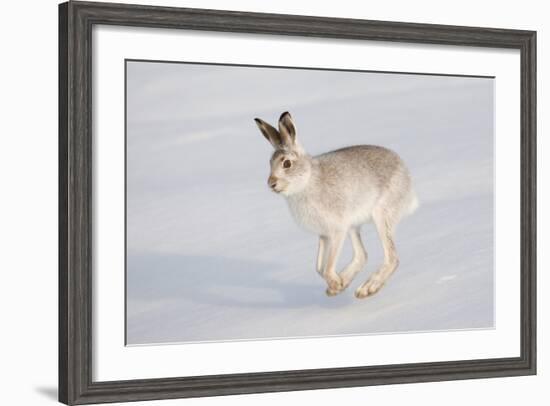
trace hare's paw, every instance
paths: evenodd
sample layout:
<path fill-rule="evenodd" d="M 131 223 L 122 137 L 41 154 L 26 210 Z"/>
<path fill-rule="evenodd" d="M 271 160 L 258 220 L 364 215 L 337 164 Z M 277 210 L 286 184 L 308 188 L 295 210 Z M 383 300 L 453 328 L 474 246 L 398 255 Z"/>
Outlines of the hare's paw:
<path fill-rule="evenodd" d="M 335 296 L 342 292 L 344 289 L 345 288 L 339 289 L 333 289 L 329 287 L 326 290 L 326 295 L 330 297 Z"/>
<path fill-rule="evenodd" d="M 342 280 L 336 273 L 335 275 L 331 275 L 326 277 L 326 281 L 328 286 L 328 289 L 334 291 L 338 291 L 342 290 L 343 286 Z"/>
<path fill-rule="evenodd" d="M 345 275 L 339 274 L 340 278 L 341 284 L 339 288 L 338 289 L 334 289 L 329 286 L 326 290 L 327 297 L 328 296 L 333 296 L 337 295 L 345 290 L 350 284 L 352 280 L 353 279 L 348 276 L 350 275 Z"/>
<path fill-rule="evenodd" d="M 375 278 L 371 278 L 357 289 L 355 292 L 355 296 L 360 299 L 365 298 L 378 292 L 383 285 L 383 281 L 379 280 Z"/>

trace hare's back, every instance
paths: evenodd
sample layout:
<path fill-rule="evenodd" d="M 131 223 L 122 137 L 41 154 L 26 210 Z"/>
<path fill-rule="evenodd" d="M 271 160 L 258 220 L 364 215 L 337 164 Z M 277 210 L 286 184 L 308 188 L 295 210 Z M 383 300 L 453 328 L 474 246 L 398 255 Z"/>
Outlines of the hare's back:
<path fill-rule="evenodd" d="M 353 179 L 358 177 L 364 180 L 367 179 L 374 181 L 380 186 L 387 184 L 391 179 L 401 175 L 408 178 L 408 171 L 398 154 L 387 148 L 374 145 L 357 145 L 335 150 L 318 156 L 317 158 L 324 172 L 329 172 L 339 177 L 341 181 L 348 179 Z"/>

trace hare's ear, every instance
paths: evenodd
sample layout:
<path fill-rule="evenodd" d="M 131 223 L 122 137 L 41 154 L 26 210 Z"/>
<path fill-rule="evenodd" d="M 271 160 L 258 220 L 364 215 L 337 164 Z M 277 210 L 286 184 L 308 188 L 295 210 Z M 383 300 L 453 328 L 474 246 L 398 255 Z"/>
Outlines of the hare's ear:
<path fill-rule="evenodd" d="M 281 138 L 279 133 L 273 126 L 258 118 L 254 118 L 255 122 L 264 136 L 272 145 L 275 149 L 279 149 L 281 146 Z"/>
<path fill-rule="evenodd" d="M 280 116 L 279 123 L 279 131 L 283 145 L 291 149 L 295 146 L 296 142 L 296 130 L 294 122 L 289 112 L 285 112 Z"/>

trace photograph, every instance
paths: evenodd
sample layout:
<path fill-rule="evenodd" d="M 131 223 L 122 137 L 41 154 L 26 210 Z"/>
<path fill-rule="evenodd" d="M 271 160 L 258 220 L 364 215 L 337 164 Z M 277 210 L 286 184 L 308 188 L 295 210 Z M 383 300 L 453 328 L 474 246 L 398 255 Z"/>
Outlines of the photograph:
<path fill-rule="evenodd" d="M 489 76 L 455 75 L 434 73 L 370 71 L 152 60 L 125 59 L 125 144 L 126 346 L 252 340 L 265 340 L 486 329 L 495 329 L 494 208 L 495 77 Z"/>
<path fill-rule="evenodd" d="M 236 5 L 219 4 L 138 4 L 70 1 L 59 4 L 57 30 L 43 29 L 57 38 L 57 106 L 39 103 L 57 124 L 57 286 L 45 290 L 43 281 L 30 284 L 33 299 L 46 292 L 57 292 L 57 312 L 41 322 L 57 324 L 57 351 L 28 342 L 28 350 L 57 357 L 57 385 L 42 389 L 67 405 L 207 397 L 206 403 L 287 398 L 326 402 L 408 402 L 469 404 L 472 397 L 505 403 L 526 392 L 540 394 L 537 316 L 541 298 L 537 278 L 537 161 L 538 94 L 537 73 L 543 24 L 525 15 L 532 7 L 514 8 L 515 23 L 491 7 L 471 13 L 458 10 L 354 3 L 353 10 L 338 2 L 328 8 Z M 37 190 L 20 181 L 17 205 L 36 201 Z M 46 148 L 28 148 L 28 137 L 7 137 L 27 143 L 25 151 L 53 162 Z M 14 121 L 15 128 L 30 122 L 44 141 L 43 118 Z M 26 163 L 37 160 L 19 159 L 33 180 L 39 173 Z M 17 261 L 30 257 L 43 262 L 43 255 L 17 255 Z M 41 80 L 41 85 L 55 87 L 55 80 Z M 449 385 L 459 388 L 450 398 Z"/>

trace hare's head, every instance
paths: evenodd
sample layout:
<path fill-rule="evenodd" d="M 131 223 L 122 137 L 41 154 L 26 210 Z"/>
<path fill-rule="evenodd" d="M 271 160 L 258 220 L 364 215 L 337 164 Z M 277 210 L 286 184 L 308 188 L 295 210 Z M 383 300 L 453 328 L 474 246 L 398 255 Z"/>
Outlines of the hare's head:
<path fill-rule="evenodd" d="M 262 120 L 257 118 L 255 119 L 256 123 L 264 136 L 272 145 L 275 149 L 270 160 L 271 171 L 268 180 L 268 185 L 274 192 L 289 196 L 299 192 L 304 189 L 310 179 L 311 171 L 311 157 L 306 154 L 296 138 L 296 128 L 290 114 L 286 112 L 281 115 L 278 125 L 278 130 Z"/>

